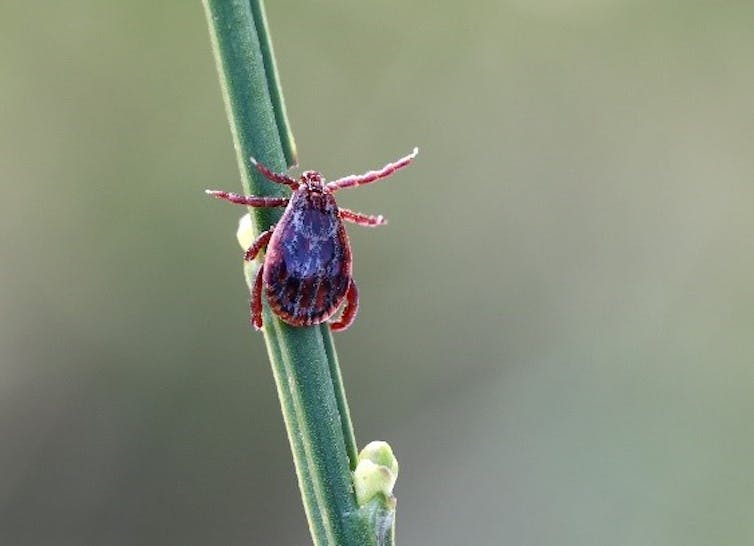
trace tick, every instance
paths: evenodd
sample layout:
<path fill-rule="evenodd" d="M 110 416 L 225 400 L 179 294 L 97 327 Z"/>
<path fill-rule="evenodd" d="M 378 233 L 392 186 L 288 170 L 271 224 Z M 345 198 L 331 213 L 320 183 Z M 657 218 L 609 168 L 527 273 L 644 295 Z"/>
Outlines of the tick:
<path fill-rule="evenodd" d="M 262 175 L 273 182 L 289 186 L 294 191 L 290 197 L 271 197 L 249 196 L 214 190 L 205 190 L 209 194 L 232 203 L 254 207 L 286 207 L 278 223 L 262 233 L 246 251 L 244 257 L 245 261 L 252 261 L 266 248 L 265 257 L 256 274 L 251 293 L 250 313 L 252 326 L 258 330 L 262 328 L 262 296 L 263 290 L 272 310 L 285 322 L 294 326 L 305 326 L 319 324 L 329 320 L 345 300 L 346 304 L 340 318 L 331 322 L 332 331 L 343 331 L 352 324 L 358 309 L 358 290 L 352 276 L 352 255 L 349 239 L 342 221 L 370 227 L 387 224 L 382 216 L 367 215 L 337 206 L 333 193 L 341 189 L 363 185 L 386 178 L 410 164 L 419 151 L 416 147 L 412 153 L 377 170 L 358 175 L 350 175 L 328 183 L 317 171 L 305 171 L 298 180 L 281 173 L 275 173 L 252 158 L 252 162 Z"/>

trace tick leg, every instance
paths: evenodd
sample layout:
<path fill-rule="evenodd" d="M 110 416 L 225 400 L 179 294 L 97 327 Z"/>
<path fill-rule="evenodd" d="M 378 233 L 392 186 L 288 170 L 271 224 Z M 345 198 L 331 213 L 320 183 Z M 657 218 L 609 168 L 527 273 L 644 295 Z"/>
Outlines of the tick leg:
<path fill-rule="evenodd" d="M 264 268 L 264 264 L 262 264 L 257 271 L 252 289 L 250 303 L 250 321 L 255 330 L 261 330 L 263 325 L 262 310 L 262 286 L 263 288 L 262 277 Z"/>
<path fill-rule="evenodd" d="M 232 203 L 237 204 L 255 207 L 285 207 L 288 203 L 289 199 L 284 197 L 271 197 L 249 196 L 217 190 L 205 190 L 206 193 L 219 199 L 228 201 Z"/>
<path fill-rule="evenodd" d="M 327 186 L 332 192 L 340 189 L 367 184 L 385 178 L 389 176 L 398 170 L 410 164 L 418 153 L 418 148 L 414 148 L 412 153 L 393 163 L 388 164 L 380 170 L 370 171 L 361 175 L 351 175 L 328 183 Z"/>
<path fill-rule="evenodd" d="M 353 211 L 343 208 L 339 208 L 339 214 L 342 219 L 362 226 L 373 227 L 387 224 L 387 220 L 381 215 L 369 215 Z"/>
<path fill-rule="evenodd" d="M 339 320 L 331 323 L 331 331 L 342 331 L 348 328 L 354 320 L 358 310 L 359 300 L 358 290 L 356 286 L 355 282 L 352 278 L 346 296 L 346 304 Z"/>
<path fill-rule="evenodd" d="M 266 247 L 274 230 L 274 226 L 268 230 L 262 233 L 247 250 L 244 257 L 244 261 L 253 261 L 261 250 Z"/>
<path fill-rule="evenodd" d="M 263 176 L 269 180 L 276 183 L 287 185 L 295 189 L 299 186 L 298 181 L 282 173 L 275 173 L 257 161 L 255 158 L 251 157 L 251 162 Z"/>

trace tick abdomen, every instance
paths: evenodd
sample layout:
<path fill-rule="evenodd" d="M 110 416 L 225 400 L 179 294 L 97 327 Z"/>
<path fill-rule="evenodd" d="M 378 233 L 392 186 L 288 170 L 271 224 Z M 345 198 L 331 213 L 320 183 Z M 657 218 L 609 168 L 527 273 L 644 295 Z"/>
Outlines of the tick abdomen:
<path fill-rule="evenodd" d="M 344 300 L 351 279 L 351 255 L 348 237 L 339 216 L 337 204 L 331 194 L 296 191 L 292 197 L 271 238 L 267 249 L 263 279 L 268 300 L 274 311 L 285 321 L 296 324 L 316 324 L 327 320 Z"/>

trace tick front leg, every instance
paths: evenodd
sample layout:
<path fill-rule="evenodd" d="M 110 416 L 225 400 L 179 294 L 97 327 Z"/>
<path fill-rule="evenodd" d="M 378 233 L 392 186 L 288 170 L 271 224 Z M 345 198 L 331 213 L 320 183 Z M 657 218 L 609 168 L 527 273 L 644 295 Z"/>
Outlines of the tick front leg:
<path fill-rule="evenodd" d="M 353 322 L 357 314 L 359 303 L 359 298 L 358 291 L 355 282 L 352 278 L 346 296 L 346 304 L 339 320 L 331 323 L 331 330 L 335 332 L 347 329 Z"/>
<path fill-rule="evenodd" d="M 272 197 L 250 196 L 246 196 L 239 194 L 217 190 L 205 190 L 206 193 L 219 199 L 228 201 L 232 203 L 237 204 L 255 207 L 285 207 L 288 203 L 289 199 L 284 197 Z"/>
<path fill-rule="evenodd" d="M 272 235 L 274 230 L 274 225 L 270 229 L 262 233 L 258 237 L 248 249 L 245 253 L 244 260 L 247 261 L 253 261 L 262 249 L 266 247 Z"/>
<path fill-rule="evenodd" d="M 343 208 L 339 208 L 340 217 L 344 220 L 350 222 L 363 226 L 374 227 L 387 224 L 387 220 L 381 215 L 369 215 L 353 211 Z"/>
<path fill-rule="evenodd" d="M 367 184 L 387 177 L 402 168 L 408 166 L 418 153 L 418 148 L 414 148 L 412 153 L 393 163 L 390 163 L 381 169 L 365 173 L 361 175 L 351 175 L 328 183 L 327 186 L 332 192 L 340 189 Z"/>
<path fill-rule="evenodd" d="M 262 310 L 262 289 L 263 285 L 262 280 L 264 265 L 263 263 L 257 271 L 252 289 L 250 303 L 250 321 L 255 330 L 261 330 L 263 325 Z"/>
<path fill-rule="evenodd" d="M 252 163 L 266 179 L 276 183 L 287 185 L 294 189 L 298 188 L 298 181 L 282 173 L 276 173 L 259 163 L 255 158 L 251 157 L 250 159 Z"/>

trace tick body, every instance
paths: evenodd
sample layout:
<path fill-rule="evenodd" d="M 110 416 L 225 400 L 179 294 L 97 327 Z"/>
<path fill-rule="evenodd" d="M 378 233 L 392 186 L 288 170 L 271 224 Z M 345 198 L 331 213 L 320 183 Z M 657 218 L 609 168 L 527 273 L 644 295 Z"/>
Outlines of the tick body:
<path fill-rule="evenodd" d="M 251 261 L 266 247 L 264 260 L 257 272 L 251 293 L 251 323 L 257 329 L 262 329 L 262 296 L 265 295 L 273 312 L 287 323 L 296 326 L 305 326 L 323 323 L 333 316 L 345 300 L 345 306 L 340 318 L 331 322 L 332 330 L 337 331 L 347 329 L 355 318 L 358 307 L 358 291 L 352 276 L 352 255 L 348 236 L 342 221 L 372 227 L 385 224 L 383 217 L 362 214 L 338 207 L 333 194 L 340 189 L 367 184 L 387 177 L 410 163 L 419 151 L 415 148 L 413 153 L 381 169 L 328 182 L 316 171 L 305 171 L 298 180 L 272 171 L 252 160 L 260 172 L 271 181 L 289 186 L 294 190 L 290 198 L 245 196 L 221 191 L 207 190 L 208 194 L 233 203 L 256 207 L 285 207 L 285 211 L 277 224 L 261 234 L 245 253 L 245 260 Z"/>

